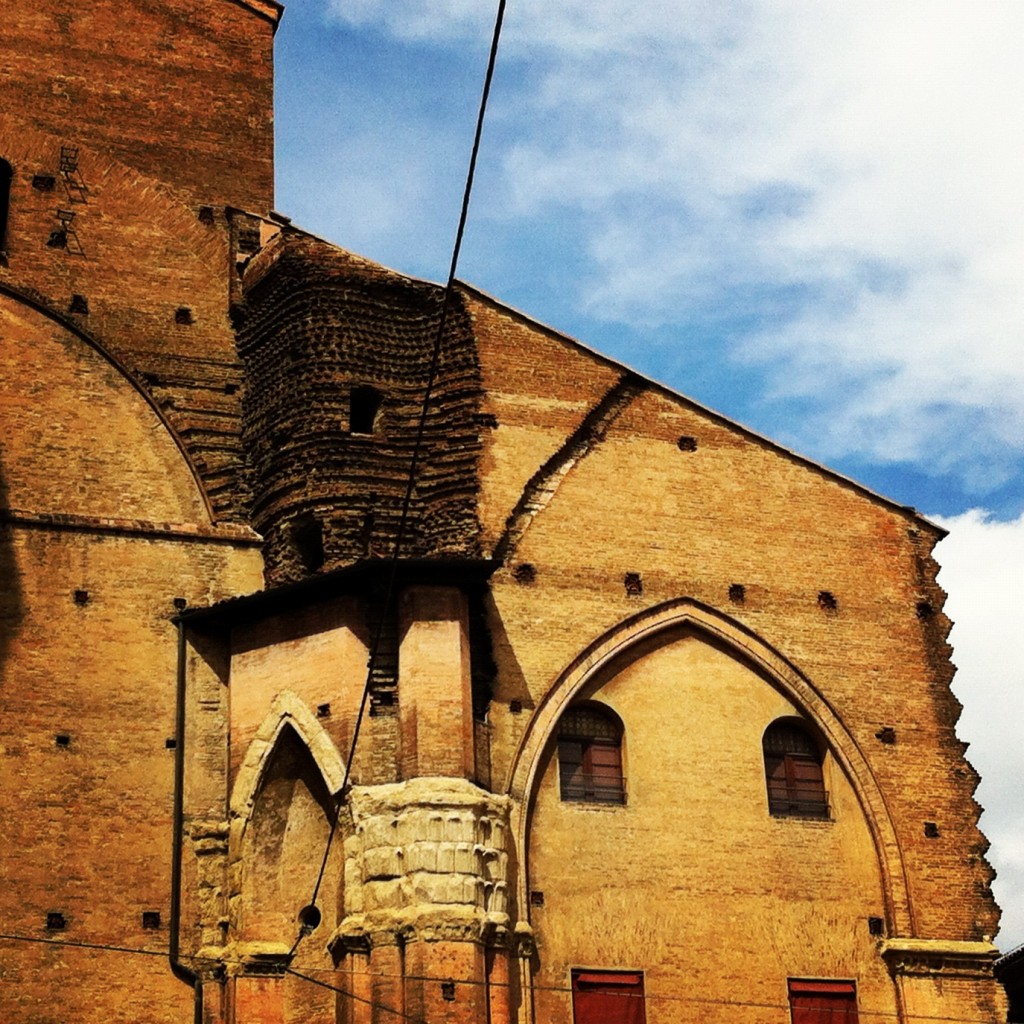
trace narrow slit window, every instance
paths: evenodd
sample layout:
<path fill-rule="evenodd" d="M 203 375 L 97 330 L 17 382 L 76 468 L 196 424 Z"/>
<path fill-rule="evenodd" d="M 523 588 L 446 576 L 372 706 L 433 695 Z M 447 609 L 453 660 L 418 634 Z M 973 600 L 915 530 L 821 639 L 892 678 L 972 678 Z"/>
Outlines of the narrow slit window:
<path fill-rule="evenodd" d="M 365 386 L 358 386 L 352 389 L 350 400 L 350 432 L 356 434 L 372 434 L 376 432 L 382 400 L 382 394 L 373 387 Z"/>
<path fill-rule="evenodd" d="M 625 804 L 625 781 L 622 774 L 622 725 L 612 713 L 598 705 L 586 705 L 566 712 L 559 725 L 558 740 L 559 773 L 561 798 L 566 801 L 618 804 Z"/>
<path fill-rule="evenodd" d="M 288 536 L 300 563 L 306 572 L 312 573 L 321 570 L 325 560 L 323 529 L 318 519 L 313 514 L 305 514 L 297 517 L 288 524 Z"/>
<path fill-rule="evenodd" d="M 821 750 L 813 737 L 801 723 L 791 720 L 780 720 L 769 726 L 763 737 L 763 755 L 770 814 L 782 816 L 829 819 L 828 797 L 824 784 Z"/>
<path fill-rule="evenodd" d="M 8 223 L 10 207 L 10 198 L 13 175 L 13 169 L 10 163 L 0 158 L 0 252 L 6 252 L 7 246 Z"/>

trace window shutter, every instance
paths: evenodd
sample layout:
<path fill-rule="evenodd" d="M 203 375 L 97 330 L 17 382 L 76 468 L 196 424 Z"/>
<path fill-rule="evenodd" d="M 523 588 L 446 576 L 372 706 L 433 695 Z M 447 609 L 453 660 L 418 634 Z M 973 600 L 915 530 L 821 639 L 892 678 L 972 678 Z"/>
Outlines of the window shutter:
<path fill-rule="evenodd" d="M 590 704 L 568 710 L 559 722 L 558 751 L 561 799 L 570 801 L 625 804 L 625 781 L 622 776 L 622 759 L 621 755 L 622 727 L 613 714 L 597 705 Z"/>

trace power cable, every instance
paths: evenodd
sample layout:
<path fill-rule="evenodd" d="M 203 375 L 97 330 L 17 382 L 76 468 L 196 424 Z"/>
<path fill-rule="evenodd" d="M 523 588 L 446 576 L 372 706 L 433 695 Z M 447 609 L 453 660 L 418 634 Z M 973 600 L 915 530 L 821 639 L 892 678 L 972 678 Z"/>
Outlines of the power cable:
<path fill-rule="evenodd" d="M 495 66 L 506 4 L 506 0 L 499 0 L 462 201 L 459 220 L 437 329 L 434 340 L 429 368 L 407 479 L 401 514 L 395 535 L 381 616 L 375 629 L 368 659 L 367 672 L 346 760 L 341 793 L 336 801 L 324 852 L 309 904 L 300 911 L 300 930 L 291 949 L 293 954 L 302 940 L 319 923 L 320 915 L 315 905 L 322 883 L 339 820 L 353 762 L 387 618 L 395 593 L 402 544 L 405 538 L 432 394 L 436 383 L 444 334 L 451 308 L 457 269 L 466 224 L 486 110 Z"/>
<path fill-rule="evenodd" d="M 65 939 L 54 939 L 8 933 L 0 933 L 0 940 L 13 941 L 38 944 L 64 946 L 145 956 L 150 956 L 166 958 L 168 954 L 168 949 L 153 950 Z"/>
<path fill-rule="evenodd" d="M 66 939 L 53 939 L 0 932 L 0 940 L 63 946 L 146 956 L 165 957 L 167 950 L 151 950 Z M 642 995 L 630 996 L 652 1002 L 686 1003 L 711 1006 L 787 1010 L 789 1004 L 743 1000 L 718 999 L 698 996 L 684 996 L 646 992 Z M 510 988 L 514 982 L 483 981 L 474 979 L 454 979 L 449 976 L 438 976 L 376 971 L 345 972 L 354 975 L 439 984 L 454 981 L 456 985 L 498 988 Z M 865 1009 L 859 1006 L 856 1011 L 860 1017 L 889 1018 L 900 1021 L 934 1022 L 938 1024 L 993 1024 L 989 1018 L 971 1018 Z M 289 967 L 286 972 L 317 986 L 326 988 L 359 1001 L 421 1024 L 424 1020 L 310 976 L 319 973 L 339 974 L 335 969 L 308 967 L 301 972 Z M 572 986 L 543 985 L 532 983 L 528 991 L 572 995 Z M 187 956 L 194 962 L 214 964 L 249 964 L 246 960 L 218 957 Z"/>
<path fill-rule="evenodd" d="M 54 946 L 78 948 L 99 951 L 166 958 L 168 950 L 153 950 L 66 939 L 54 939 L 20 935 L 8 933 L 0 933 L 0 941 L 13 941 Z M 286 972 L 314 985 L 325 988 L 374 1008 L 390 1013 L 419 1024 L 426 1024 L 424 1018 L 411 1016 L 392 1007 L 306 975 L 289 967 Z M 224 964 L 247 965 L 248 961 L 226 958 L 192 957 L 184 957 L 195 962 L 219 965 Z"/>
<path fill-rule="evenodd" d="M 307 982 L 353 999 L 371 1007 L 385 1011 L 405 1020 L 413 1021 L 417 1024 L 426 1024 L 425 1018 L 408 1014 L 403 1011 L 355 994 L 339 987 L 309 976 L 289 967 L 285 972 Z"/>

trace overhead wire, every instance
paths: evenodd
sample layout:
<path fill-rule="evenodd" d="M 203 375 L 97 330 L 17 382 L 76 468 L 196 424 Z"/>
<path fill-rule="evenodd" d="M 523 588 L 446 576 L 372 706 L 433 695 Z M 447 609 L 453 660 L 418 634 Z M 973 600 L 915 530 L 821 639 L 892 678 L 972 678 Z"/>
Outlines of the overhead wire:
<path fill-rule="evenodd" d="M 165 958 L 167 954 L 167 949 L 154 950 L 66 939 L 56 939 L 5 933 L 0 933 L 0 941 L 15 941 L 53 946 L 79 948 L 89 950 Z M 426 1024 L 424 1017 L 414 1017 L 378 1001 L 368 998 L 308 976 L 289 967 L 286 972 L 307 982 L 330 990 L 376 1009 L 382 1010 L 419 1024 Z M 250 961 L 218 957 L 185 956 L 184 958 L 196 962 L 220 965 L 225 964 L 245 965 Z"/>
<path fill-rule="evenodd" d="M 153 950 L 68 939 L 45 938 L 0 932 L 0 941 L 14 941 L 165 958 L 167 950 Z M 788 1010 L 790 1004 L 646 992 L 632 997 L 652 1002 L 681 1003 L 725 1007 L 742 1007 L 756 1009 Z M 326 968 L 307 967 L 302 971 L 288 967 L 285 972 L 311 984 L 322 987 L 409 1020 L 423 1024 L 423 1019 L 311 976 L 315 974 L 338 974 L 343 972 Z M 991 1024 L 991 1018 L 978 1018 L 868 1009 L 858 1005 L 856 1012 L 860 1017 L 882 1018 L 900 1021 L 931 1022 L 935 1024 Z M 483 981 L 442 976 L 375 971 L 345 971 L 346 975 L 435 983 L 453 982 L 457 985 L 497 988 L 510 988 L 514 982 Z M 544 985 L 533 983 L 527 987 L 530 992 L 571 995 L 574 990 L 568 985 Z M 247 960 L 219 957 L 187 956 L 194 962 L 214 964 L 248 964 Z"/>
<path fill-rule="evenodd" d="M 309 976 L 290 967 L 285 972 L 307 982 L 353 999 L 358 1002 L 389 1013 L 406 1020 L 414 1021 L 418 1024 L 426 1024 L 425 1018 L 420 1015 L 415 1016 L 390 1006 L 356 994 L 339 987 Z"/>
<path fill-rule="evenodd" d="M 395 593 L 402 546 L 405 539 L 429 411 L 439 368 L 442 346 L 452 304 L 458 264 L 465 231 L 485 117 L 496 61 L 507 0 L 499 0 L 455 239 L 418 420 L 402 504 L 391 553 L 382 614 L 373 633 L 367 663 L 367 671 L 346 760 L 343 779 L 310 903 L 313 907 L 319 894 L 337 829 L 384 632 L 387 614 Z M 167 949 L 147 949 L 61 938 L 47 938 L 0 932 L 0 940 L 163 958 L 167 956 Z M 307 974 L 288 965 L 284 972 L 301 980 L 403 1019 L 423 1024 L 425 1019 L 311 976 L 316 973 L 340 973 L 327 968 L 306 967 Z M 673 995 L 645 992 L 631 997 L 648 1001 L 679 1002 L 712 1006 L 788 1010 L 789 1004 Z M 453 979 L 449 976 L 399 974 L 376 971 L 349 971 L 345 974 L 433 983 L 454 982 L 458 985 L 508 989 L 514 983 L 472 979 Z M 990 1024 L 988 1019 L 875 1010 L 858 1007 L 853 1013 L 861 1016 L 953 1024 Z M 572 995 L 572 986 L 529 984 L 530 992 Z M 221 964 L 248 962 L 231 958 L 185 955 L 183 959 Z M 303 937 L 312 930 L 303 925 L 288 955 L 294 954 Z"/>
<path fill-rule="evenodd" d="M 495 68 L 506 4 L 506 0 L 499 0 L 495 20 L 459 217 L 441 309 L 433 343 L 430 361 L 406 483 L 401 512 L 394 539 L 381 615 L 375 627 L 368 658 L 366 676 L 346 758 L 341 790 L 336 799 L 323 855 L 308 907 L 314 908 L 320 891 L 340 818 L 372 682 L 379 655 L 386 622 L 395 593 L 401 554 L 409 519 L 413 493 L 416 483 L 430 405 L 440 364 L 440 356 L 453 298 L 456 274 L 464 236 L 488 101 Z M 303 922 L 291 948 L 292 955 L 302 940 L 313 929 Z"/>

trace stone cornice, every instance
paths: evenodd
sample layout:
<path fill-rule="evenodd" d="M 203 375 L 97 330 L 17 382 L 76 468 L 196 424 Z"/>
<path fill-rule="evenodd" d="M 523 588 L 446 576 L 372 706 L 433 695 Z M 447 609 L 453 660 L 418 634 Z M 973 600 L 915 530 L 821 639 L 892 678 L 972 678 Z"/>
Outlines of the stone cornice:
<path fill-rule="evenodd" d="M 892 938 L 881 943 L 880 953 L 894 975 L 957 977 L 964 978 L 992 978 L 994 963 L 999 954 L 995 946 L 988 942 L 899 938 Z"/>
<path fill-rule="evenodd" d="M 54 530 L 117 534 L 192 541 L 197 540 L 252 547 L 260 544 L 260 537 L 246 525 L 222 523 L 215 526 L 187 523 L 157 522 L 147 520 L 63 513 L 48 513 L 9 508 L 0 510 L 0 522 Z"/>

